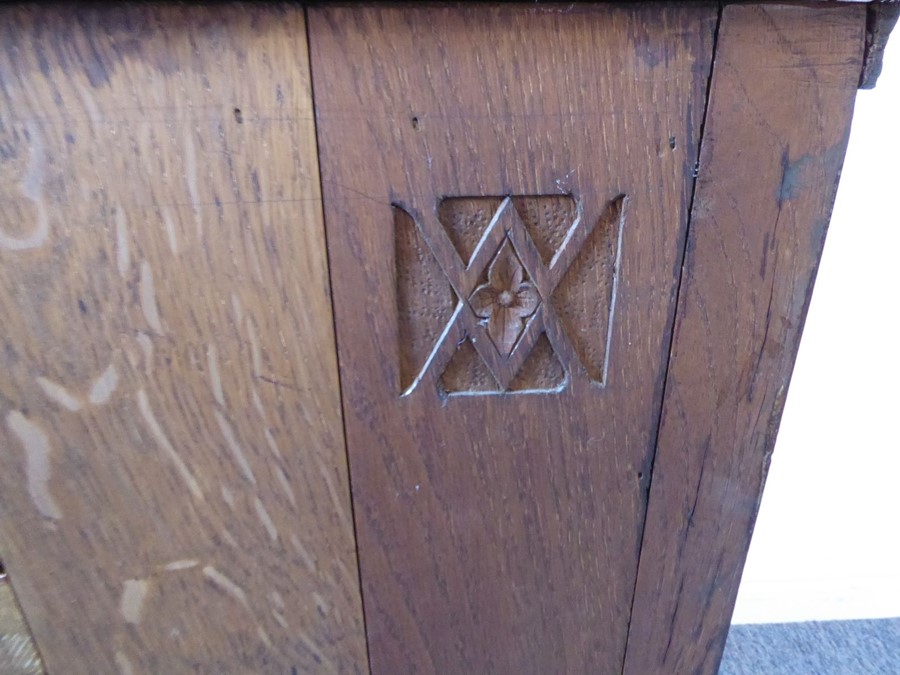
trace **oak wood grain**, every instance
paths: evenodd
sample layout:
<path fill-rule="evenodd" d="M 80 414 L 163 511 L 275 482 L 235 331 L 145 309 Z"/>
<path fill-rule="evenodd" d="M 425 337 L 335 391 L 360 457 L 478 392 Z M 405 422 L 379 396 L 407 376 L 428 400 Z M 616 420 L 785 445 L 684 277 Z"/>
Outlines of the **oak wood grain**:
<path fill-rule="evenodd" d="M 316 7 L 309 9 L 310 45 L 340 364 L 372 671 L 376 673 L 614 673 L 621 669 L 645 504 L 646 474 L 655 439 L 664 368 L 716 16 L 715 6 L 484 6 Z M 604 313 L 603 354 L 592 373 L 558 320 L 558 305 L 581 300 L 587 320 Z M 591 264 L 562 300 L 552 296 L 564 270 L 578 269 L 579 253 L 592 250 L 592 232 L 602 233 Z M 547 360 L 551 349 L 568 373 L 560 391 L 552 370 L 527 367 L 529 356 Z M 575 213 L 574 202 L 583 210 L 569 240 L 552 229 Z M 575 241 L 550 263 L 548 249 Z M 517 393 L 522 380 L 541 393 Z"/>
<path fill-rule="evenodd" d="M 846 144 L 862 54 L 865 8 L 728 5 L 724 10 L 719 34 L 671 356 L 624 673 L 717 673 L 823 243 Z"/>
<path fill-rule="evenodd" d="M 295 6 L 196 7 L 3 8 L 0 24 L 0 551 L 50 673 L 216 673 L 365 672 L 366 664 L 330 306 L 303 9 Z"/>
<path fill-rule="evenodd" d="M 7 675 L 40 675 L 44 670 L 34 644 L 33 639 L 18 606 L 12 588 L 0 569 L 0 673 Z"/>

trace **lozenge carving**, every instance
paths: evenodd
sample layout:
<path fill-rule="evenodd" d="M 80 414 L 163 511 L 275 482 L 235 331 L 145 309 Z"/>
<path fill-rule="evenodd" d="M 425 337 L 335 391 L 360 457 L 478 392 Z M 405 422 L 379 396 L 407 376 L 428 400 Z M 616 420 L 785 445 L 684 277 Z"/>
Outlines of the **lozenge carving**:
<path fill-rule="evenodd" d="M 598 218 L 585 219 L 582 206 L 572 195 L 517 195 L 502 197 L 449 197 L 441 199 L 432 213 L 418 214 L 396 203 L 394 209 L 400 380 L 402 394 L 409 394 L 425 379 L 430 377 L 441 395 L 472 395 L 558 392 L 565 389 L 571 377 L 582 376 L 602 386 L 605 382 L 626 197 L 614 198 Z"/>
<path fill-rule="evenodd" d="M 532 316 L 540 303 L 540 299 L 533 285 L 525 279 L 525 272 L 508 239 L 503 242 L 488 271 L 488 282 L 478 287 L 469 300 L 475 315 L 487 322 L 487 331 L 497 349 L 504 355 L 509 355 L 523 330 L 527 318 Z"/>

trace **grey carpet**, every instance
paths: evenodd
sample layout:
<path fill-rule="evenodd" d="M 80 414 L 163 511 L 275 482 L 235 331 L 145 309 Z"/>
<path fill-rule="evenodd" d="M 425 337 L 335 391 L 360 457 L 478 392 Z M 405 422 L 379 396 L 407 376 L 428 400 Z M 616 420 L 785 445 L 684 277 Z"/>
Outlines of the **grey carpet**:
<path fill-rule="evenodd" d="M 900 675 L 900 618 L 894 619 L 747 625 L 734 625 L 730 630 L 719 675 Z"/>

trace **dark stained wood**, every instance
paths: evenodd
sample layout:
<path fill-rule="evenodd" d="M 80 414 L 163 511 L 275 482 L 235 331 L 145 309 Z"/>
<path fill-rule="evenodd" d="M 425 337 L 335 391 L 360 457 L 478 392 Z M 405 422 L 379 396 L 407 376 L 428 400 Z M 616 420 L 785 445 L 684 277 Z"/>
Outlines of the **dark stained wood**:
<path fill-rule="evenodd" d="M 50 673 L 353 673 L 367 670 L 341 420 L 303 9 L 259 6 L 199 8 L 34 8 L 0 12 L 0 552 Z"/>
<path fill-rule="evenodd" d="M 874 88 L 881 73 L 884 53 L 889 38 L 900 16 L 900 3 L 873 2 L 867 6 L 867 22 L 865 51 L 861 76 L 859 85 L 861 89 L 870 89 Z"/>
<path fill-rule="evenodd" d="M 716 17 L 715 6 L 471 6 L 436 8 L 313 7 L 309 10 L 311 55 L 340 366 L 372 669 L 374 673 L 615 673 L 621 670 L 646 498 L 646 473 L 653 449 L 690 193 Z"/>
<path fill-rule="evenodd" d="M 825 235 L 848 134 L 854 96 L 860 70 L 865 24 L 865 7 L 731 6 L 725 7 L 717 44 L 710 97 L 669 369 L 625 667 L 626 675 L 657 673 L 715 673 L 719 663 Z"/>

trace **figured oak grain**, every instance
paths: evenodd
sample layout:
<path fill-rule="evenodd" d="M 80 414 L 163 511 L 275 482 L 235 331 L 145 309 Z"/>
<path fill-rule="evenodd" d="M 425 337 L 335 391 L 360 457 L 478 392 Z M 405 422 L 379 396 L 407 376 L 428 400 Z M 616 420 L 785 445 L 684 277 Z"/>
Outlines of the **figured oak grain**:
<path fill-rule="evenodd" d="M 338 347 L 372 672 L 382 675 L 402 673 L 615 673 L 621 669 L 645 506 L 647 461 L 652 454 L 694 165 L 716 17 L 715 6 L 642 6 L 577 5 L 569 8 L 474 4 L 449 7 L 311 7 L 309 34 Z M 582 206 L 584 223 L 596 225 L 628 199 L 621 225 L 621 253 L 605 383 L 597 383 L 584 367 L 570 361 L 566 387 L 523 394 L 518 388 L 555 378 L 553 371 L 515 362 L 518 354 L 547 354 L 542 335 L 557 349 L 563 335 L 532 331 L 533 351 L 502 354 L 470 301 L 474 290 L 490 281 L 488 268 L 508 239 L 542 298 L 553 274 L 542 271 L 556 222 L 565 214 L 567 195 Z M 409 383 L 439 331 L 448 302 L 473 320 L 450 325 L 441 359 L 463 358 L 460 368 L 431 367 L 410 391 Z M 548 235 L 530 243 L 513 213 L 524 198 L 550 205 L 547 216 L 525 210 L 525 219 Z M 502 223 L 477 252 L 478 229 L 497 200 L 507 201 Z M 497 276 L 497 298 L 519 280 L 515 268 Z M 421 278 L 408 271 L 408 264 L 424 260 Z M 419 279 L 417 290 L 398 292 L 411 278 Z M 594 311 L 610 313 L 601 300 Z"/>
<path fill-rule="evenodd" d="M 7 579 L 0 569 L 0 673 L 7 675 L 41 675 L 44 671 L 42 663 L 36 649 L 30 632 L 25 622 L 15 598 L 13 591 Z"/>
<path fill-rule="evenodd" d="M 821 252 L 845 150 L 862 52 L 866 8 L 730 5 L 724 8 L 719 34 L 664 402 L 625 667 L 626 675 L 653 673 L 717 673 Z"/>
<path fill-rule="evenodd" d="M 50 673 L 353 673 L 367 670 L 339 401 L 303 10 L 293 6 L 141 7 L 3 9 L 0 15 L 0 528 L 0 552 Z"/>

